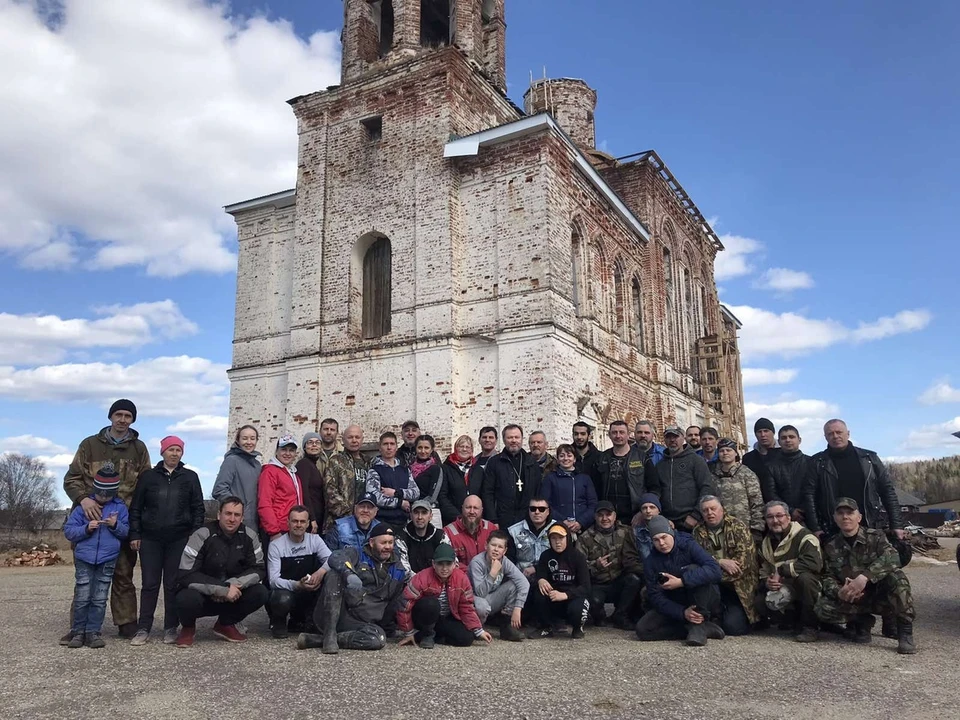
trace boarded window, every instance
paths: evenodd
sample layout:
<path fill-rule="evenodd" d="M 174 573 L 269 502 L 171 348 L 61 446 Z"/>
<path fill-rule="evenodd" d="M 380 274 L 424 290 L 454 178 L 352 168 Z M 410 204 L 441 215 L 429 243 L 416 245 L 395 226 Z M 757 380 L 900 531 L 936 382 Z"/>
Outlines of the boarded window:
<path fill-rule="evenodd" d="M 451 44 L 454 39 L 456 4 L 455 0 L 421 0 L 421 14 L 420 23 L 421 45 L 427 47 L 437 47 Z"/>
<path fill-rule="evenodd" d="M 380 237 L 366 251 L 363 261 L 362 331 L 364 339 L 380 337 L 388 334 L 391 329 L 392 253 L 389 239 Z"/>

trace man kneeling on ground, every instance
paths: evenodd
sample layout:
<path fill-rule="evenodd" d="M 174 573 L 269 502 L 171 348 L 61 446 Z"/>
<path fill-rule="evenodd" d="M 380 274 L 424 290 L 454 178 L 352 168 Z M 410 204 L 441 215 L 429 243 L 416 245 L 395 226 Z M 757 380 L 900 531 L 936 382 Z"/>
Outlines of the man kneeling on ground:
<path fill-rule="evenodd" d="M 792 522 L 790 507 L 783 501 L 770 501 L 765 507 L 766 535 L 761 543 L 760 590 L 754 603 L 761 615 L 779 614 L 782 619 L 781 627 L 786 630 L 792 625 L 797 642 L 807 643 L 816 642 L 818 638 L 818 620 L 814 609 L 821 592 L 822 557 L 820 544 L 816 536 L 797 522 Z"/>
<path fill-rule="evenodd" d="M 704 646 L 708 638 L 723 639 L 724 633 L 715 622 L 721 615 L 719 584 L 722 576 L 720 565 L 697 544 L 689 534 L 675 531 L 664 516 L 654 516 L 647 524 L 653 543 L 653 550 L 643 563 L 647 590 L 647 600 L 651 609 L 637 622 L 636 633 L 639 640 L 646 641 L 685 639 L 687 645 Z"/>
<path fill-rule="evenodd" d="M 723 574 L 720 589 L 722 612 L 721 627 L 727 635 L 745 635 L 759 619 L 754 603 L 758 581 L 757 551 L 751 532 L 744 523 L 726 512 L 721 500 L 715 496 L 704 496 L 699 504 L 704 523 L 694 529 L 693 536 L 703 549 L 718 561 Z"/>
<path fill-rule="evenodd" d="M 189 537 L 180 562 L 176 603 L 181 629 L 176 641 L 177 647 L 186 648 L 194 644 L 197 617 L 219 615 L 213 629 L 216 635 L 230 642 L 237 643 L 243 642 L 248 638 L 236 628 L 236 624 L 264 605 L 270 593 L 262 583 L 265 573 L 263 553 L 257 532 L 243 524 L 243 503 L 237 496 L 230 496 L 221 500 L 217 520 L 198 529 Z"/>
<path fill-rule="evenodd" d="M 398 645 L 417 644 L 424 649 L 433 649 L 436 642 L 462 647 L 470 646 L 475 639 L 481 639 L 488 645 L 492 640 L 491 635 L 484 630 L 475 610 L 473 592 L 465 572 L 456 565 L 456 554 L 452 546 L 443 543 L 435 550 L 432 566 L 416 574 L 404 589 L 397 617 L 398 627 L 403 636 Z"/>
<path fill-rule="evenodd" d="M 875 621 L 874 614 L 892 613 L 896 618 L 898 654 L 916 654 L 912 630 L 915 615 L 910 584 L 902 570 L 897 550 L 891 545 L 883 531 L 861 527 L 862 517 L 856 500 L 841 497 L 835 504 L 834 520 L 841 531 L 824 544 L 825 566 L 823 581 L 823 592 L 814 608 L 821 622 L 835 624 L 845 622 L 855 642 L 864 644 L 871 642 L 871 632 Z"/>
<path fill-rule="evenodd" d="M 295 505 L 288 513 L 288 532 L 270 543 L 268 549 L 267 570 L 271 590 L 267 606 L 273 637 L 279 639 L 288 638 L 288 632 L 308 632 L 313 630 L 312 620 L 322 581 L 329 568 L 326 563 L 331 553 L 319 535 L 307 532 L 310 522 L 309 509 L 302 505 Z"/>
<path fill-rule="evenodd" d="M 485 623 L 490 615 L 494 615 L 495 623 L 500 625 L 500 636 L 502 640 L 517 642 L 523 640 L 520 632 L 522 611 L 530 589 L 526 576 L 505 556 L 509 538 L 505 531 L 495 529 L 487 540 L 485 552 L 474 557 L 470 562 L 468 570 L 474 593 L 475 608 L 481 623 Z"/>
<path fill-rule="evenodd" d="M 548 535 L 550 547 L 541 554 L 536 566 L 537 586 L 531 589 L 532 615 L 537 626 L 527 634 L 529 638 L 551 637 L 560 632 L 564 619 L 573 626 L 571 639 L 584 638 L 584 626 L 589 615 L 591 586 L 589 570 L 585 556 L 575 548 L 570 547 L 567 527 L 557 522 L 549 528 Z"/>
<path fill-rule="evenodd" d="M 580 536 L 579 547 L 586 557 L 591 577 L 591 612 L 595 626 L 603 626 L 607 621 L 605 605 L 608 601 L 614 603 L 614 612 L 609 621 L 616 627 L 627 629 L 633 627 L 630 618 L 634 611 L 641 585 L 640 578 L 642 568 L 632 529 L 618 524 L 614 505 L 607 501 L 601 501 L 596 508 L 594 524 Z"/>
<path fill-rule="evenodd" d="M 299 649 L 320 647 L 323 654 L 337 654 L 340 648 L 355 650 L 379 650 L 385 647 L 387 632 L 394 632 L 396 627 L 396 614 L 404 587 L 411 574 L 404 569 L 395 546 L 395 534 L 392 528 L 382 522 L 371 529 L 370 537 L 362 549 L 348 547 L 333 553 L 328 560 L 330 570 L 325 577 L 314 615 L 314 622 L 322 634 L 300 634 L 296 642 Z"/>

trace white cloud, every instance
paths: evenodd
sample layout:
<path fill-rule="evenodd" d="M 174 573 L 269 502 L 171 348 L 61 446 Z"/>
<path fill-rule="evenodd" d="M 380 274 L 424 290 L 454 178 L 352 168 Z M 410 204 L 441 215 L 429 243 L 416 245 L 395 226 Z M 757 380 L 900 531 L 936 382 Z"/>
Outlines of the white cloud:
<path fill-rule="evenodd" d="M 808 273 L 785 268 L 769 268 L 759 277 L 755 285 L 758 289 L 770 290 L 781 293 L 787 293 L 797 290 L 814 288 L 814 280 Z"/>
<path fill-rule="evenodd" d="M 792 382 L 798 374 L 798 370 L 790 368 L 776 369 L 754 368 L 742 368 L 742 382 L 744 387 L 775 384 L 786 384 Z"/>
<path fill-rule="evenodd" d="M 747 427 L 751 434 L 754 422 L 761 417 L 769 418 L 778 430 L 782 425 L 789 424 L 798 428 L 808 447 L 815 445 L 822 436 L 822 428 L 827 420 L 839 415 L 839 406 L 834 403 L 818 399 L 805 399 L 782 398 L 769 402 L 746 401 L 745 412 L 747 419 Z"/>
<path fill-rule="evenodd" d="M 960 439 L 952 435 L 956 432 L 960 432 L 960 416 L 942 423 L 926 425 L 910 431 L 900 449 L 905 450 L 940 448 L 947 448 L 960 452 Z"/>
<path fill-rule="evenodd" d="M 856 329 L 852 329 L 833 319 L 818 319 L 808 318 L 798 313 L 788 312 L 779 314 L 766 310 L 749 306 L 730 306 L 730 310 L 743 322 L 738 344 L 743 357 L 749 358 L 773 355 L 788 357 L 805 354 L 843 342 L 855 343 L 876 340 L 894 335 L 923 329 L 933 317 L 926 309 L 902 311 L 891 317 L 883 317 L 869 323 L 861 322 Z"/>
<path fill-rule="evenodd" d="M 55 5 L 48 1 L 0 0 L 0 66 L 8 70 L 0 91 L 0 155 L 0 248 L 30 268 L 62 268 L 81 262 L 91 269 L 143 265 L 150 275 L 172 276 L 192 271 L 225 272 L 235 268 L 235 259 L 226 238 L 232 237 L 231 220 L 220 209 L 224 204 L 291 187 L 296 179 L 297 124 L 286 100 L 339 82 L 339 49 L 336 33 L 317 33 L 304 42 L 288 21 L 230 17 L 228 3 L 195 0 L 63 0 Z M 48 8 L 60 10 L 52 21 Z"/>
<path fill-rule="evenodd" d="M 68 449 L 64 446 L 58 444 L 46 438 L 27 434 L 13 437 L 0 438 L 0 452 L 11 452 L 31 455 L 35 455 L 39 453 L 66 453 Z"/>
<path fill-rule="evenodd" d="M 951 386 L 947 380 L 941 380 L 930 387 L 918 398 L 919 402 L 926 405 L 929 405 L 960 402 L 960 390 Z"/>
<path fill-rule="evenodd" d="M 137 404 L 139 417 L 182 417 L 185 411 L 214 414 L 226 410 L 228 384 L 226 376 L 227 365 L 215 363 L 207 359 L 184 356 L 151 358 L 126 366 L 116 363 L 79 363 L 43 366 L 20 370 L 7 366 L 0 366 L 0 396 L 22 401 L 66 403 L 79 402 L 106 406 L 118 397 L 129 397 Z"/>
<path fill-rule="evenodd" d="M 31 364 L 56 362 L 72 351 L 94 348 L 136 348 L 161 338 L 174 338 L 196 334 L 199 328 L 184 316 L 175 302 L 168 299 L 159 302 L 141 303 L 128 307 L 117 305 L 95 309 L 96 314 L 103 316 L 97 319 L 71 318 L 66 320 L 55 315 L 16 315 L 0 312 L 0 334 L 5 340 L 0 346 L 0 363 Z"/>
<path fill-rule="evenodd" d="M 753 267 L 750 263 L 750 256 L 762 251 L 764 245 L 759 241 L 741 236 L 729 234 L 720 235 L 720 239 L 725 249 L 718 253 L 715 261 L 714 274 L 717 281 L 725 280 L 749 274 L 753 271 Z"/>
<path fill-rule="evenodd" d="M 185 442 L 191 438 L 200 440 L 223 441 L 227 436 L 228 416 L 210 415 L 195 415 L 167 427 L 167 431 L 174 434 L 182 435 Z"/>

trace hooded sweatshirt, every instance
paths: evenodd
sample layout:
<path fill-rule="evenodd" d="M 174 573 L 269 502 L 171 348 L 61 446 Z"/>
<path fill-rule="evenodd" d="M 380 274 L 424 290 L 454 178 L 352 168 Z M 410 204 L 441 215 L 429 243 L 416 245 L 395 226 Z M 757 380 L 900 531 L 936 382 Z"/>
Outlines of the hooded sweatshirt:
<path fill-rule="evenodd" d="M 554 589 L 566 593 L 571 599 L 588 597 L 591 589 L 591 582 L 588 564 L 585 556 L 578 550 L 571 547 L 568 539 L 567 547 L 562 553 L 558 553 L 551 548 L 544 551 L 536 565 L 536 580 L 546 579 Z"/>
<path fill-rule="evenodd" d="M 234 444 L 225 454 L 212 491 L 212 497 L 219 501 L 229 496 L 239 497 L 243 501 L 244 517 L 244 524 L 256 532 L 259 527 L 258 516 L 258 487 L 261 468 L 260 453 L 256 451 L 249 453 L 241 448 L 238 444 Z"/>

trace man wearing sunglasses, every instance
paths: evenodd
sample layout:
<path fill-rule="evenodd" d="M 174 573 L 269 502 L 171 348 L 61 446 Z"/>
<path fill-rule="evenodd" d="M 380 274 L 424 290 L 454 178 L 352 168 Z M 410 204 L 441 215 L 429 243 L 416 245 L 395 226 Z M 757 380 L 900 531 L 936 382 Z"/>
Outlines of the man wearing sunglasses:
<path fill-rule="evenodd" d="M 508 529 L 511 540 L 508 552 L 508 556 L 532 583 L 536 570 L 536 564 L 543 552 L 549 547 L 548 530 L 555 522 L 551 515 L 549 503 L 544 498 L 533 498 L 529 501 L 527 518 L 512 525 Z"/>

